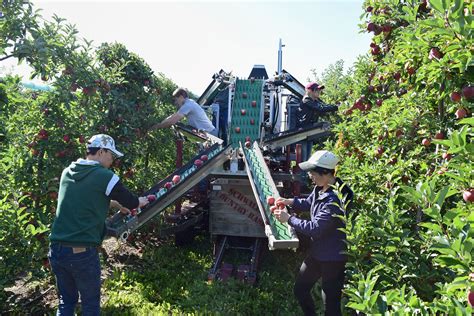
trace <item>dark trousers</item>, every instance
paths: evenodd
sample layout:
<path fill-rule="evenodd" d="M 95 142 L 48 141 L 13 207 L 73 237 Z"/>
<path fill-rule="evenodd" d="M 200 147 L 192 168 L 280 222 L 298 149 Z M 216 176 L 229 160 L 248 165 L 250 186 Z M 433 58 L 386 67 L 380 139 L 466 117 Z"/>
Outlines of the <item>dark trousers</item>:
<path fill-rule="evenodd" d="M 59 298 L 59 305 L 56 315 L 61 315 L 71 316 L 75 314 L 75 307 L 78 302 L 79 294 L 81 299 L 83 315 L 100 315 L 100 290 L 101 286 L 100 277 L 101 274 L 99 256 L 96 247 L 90 247 L 84 248 L 64 246 L 57 244 L 52 244 L 48 255 L 52 270 L 56 278 L 57 287 Z"/>
<path fill-rule="evenodd" d="M 325 315 L 330 316 L 334 316 L 341 315 L 341 299 L 345 273 L 345 262 L 325 262 L 319 261 L 308 255 L 303 262 L 300 268 L 294 287 L 294 293 L 305 315 L 316 315 L 315 306 L 311 293 L 312 288 L 320 278 L 322 281 L 322 296 L 325 307 Z"/>

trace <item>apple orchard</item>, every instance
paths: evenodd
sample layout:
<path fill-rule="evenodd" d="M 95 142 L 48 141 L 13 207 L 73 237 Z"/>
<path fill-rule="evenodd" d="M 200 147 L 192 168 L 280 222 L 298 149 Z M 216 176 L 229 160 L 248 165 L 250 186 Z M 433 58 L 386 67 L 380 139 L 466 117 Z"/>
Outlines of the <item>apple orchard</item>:
<path fill-rule="evenodd" d="M 325 143 L 325 147 L 336 152 L 341 159 L 338 174 L 355 190 L 355 205 L 347 220 L 348 249 L 349 260 L 343 298 L 345 315 L 355 311 L 363 314 L 406 315 L 470 315 L 474 310 L 474 180 L 473 169 L 474 147 L 472 140 L 474 133 L 474 10 L 472 0 L 432 0 L 428 1 L 368 0 L 362 5 L 360 30 L 374 35 L 366 53 L 345 72 L 342 60 L 326 68 L 319 79 L 326 85 L 324 101 L 331 104 L 340 103 L 339 120 L 333 124 L 334 137 Z M 178 86 L 162 74 L 153 72 L 145 61 L 122 45 L 105 43 L 97 47 L 79 38 L 77 29 L 59 17 L 45 22 L 30 4 L 4 0 L 0 20 L 0 60 L 15 58 L 33 68 L 31 76 L 45 81 L 54 89 L 41 92 L 23 89 L 18 77 L 7 75 L 0 78 L 0 194 L 0 309 L 21 312 L 26 310 L 11 305 L 6 287 L 11 286 L 27 270 L 30 278 L 46 286 L 54 285 L 45 261 L 48 245 L 48 235 L 54 214 L 60 173 L 65 166 L 82 155 L 85 140 L 95 133 L 112 134 L 126 156 L 113 166 L 127 186 L 140 193 L 175 169 L 175 144 L 168 130 L 149 131 L 151 126 L 173 112 L 171 93 Z M 104 309 L 128 305 L 130 312 L 168 311 L 196 314 L 204 310 L 216 314 L 228 314 L 236 311 L 267 314 L 294 314 L 295 300 L 291 294 L 293 275 L 281 273 L 274 265 L 263 271 L 278 287 L 261 284 L 254 289 L 229 284 L 220 289 L 223 303 L 213 302 L 214 290 L 204 285 L 199 275 L 195 280 L 177 272 L 186 266 L 172 265 L 163 288 L 156 288 L 154 271 L 142 267 L 141 275 L 113 273 L 104 285 Z M 117 294 L 126 286 L 143 287 L 157 295 L 152 300 L 143 294 L 132 293 L 135 301 L 129 301 Z M 174 293 L 190 286 L 197 293 L 189 303 Z M 248 295 L 233 311 L 224 305 L 240 295 Z M 165 258 L 156 255 L 153 260 L 161 262 L 160 269 L 166 269 Z M 148 247 L 151 254 L 172 246 Z M 147 228 L 142 234 L 153 234 L 153 228 Z M 286 269 L 295 271 L 296 261 Z M 189 148 L 185 155 L 191 156 L 193 149 Z"/>

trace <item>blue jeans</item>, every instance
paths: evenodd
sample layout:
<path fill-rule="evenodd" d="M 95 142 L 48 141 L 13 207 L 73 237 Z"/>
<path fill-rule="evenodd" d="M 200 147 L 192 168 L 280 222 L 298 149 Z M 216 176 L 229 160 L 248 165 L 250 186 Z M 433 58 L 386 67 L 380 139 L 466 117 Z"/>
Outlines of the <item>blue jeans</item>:
<path fill-rule="evenodd" d="M 59 301 L 58 311 L 56 315 L 74 315 L 74 311 L 80 294 L 82 305 L 82 315 L 100 315 L 100 292 L 101 284 L 100 279 L 101 271 L 99 257 L 97 248 L 93 247 L 88 247 L 80 249 L 53 243 L 50 247 L 48 255 L 52 270 L 55 275 L 56 279 Z"/>

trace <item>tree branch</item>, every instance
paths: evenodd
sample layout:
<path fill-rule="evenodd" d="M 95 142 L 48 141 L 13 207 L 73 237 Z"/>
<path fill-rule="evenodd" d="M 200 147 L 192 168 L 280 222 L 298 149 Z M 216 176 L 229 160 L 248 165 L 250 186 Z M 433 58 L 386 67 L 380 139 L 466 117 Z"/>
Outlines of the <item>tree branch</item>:
<path fill-rule="evenodd" d="M 0 61 L 2 61 L 14 56 L 12 53 L 11 55 L 10 55 L 0 58 Z"/>

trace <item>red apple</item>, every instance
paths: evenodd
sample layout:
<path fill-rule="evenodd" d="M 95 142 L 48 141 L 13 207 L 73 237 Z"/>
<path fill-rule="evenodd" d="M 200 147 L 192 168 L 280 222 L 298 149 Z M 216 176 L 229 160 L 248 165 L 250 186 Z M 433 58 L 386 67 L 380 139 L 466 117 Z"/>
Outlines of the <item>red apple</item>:
<path fill-rule="evenodd" d="M 248 96 L 249 95 L 245 92 L 242 93 L 242 98 L 246 99 Z"/>
<path fill-rule="evenodd" d="M 175 185 L 179 183 L 180 181 L 180 176 L 178 175 L 174 175 L 172 179 L 172 181 Z"/>
<path fill-rule="evenodd" d="M 442 132 L 438 132 L 437 134 L 436 132 L 435 139 L 441 140 L 444 139 L 444 134 Z"/>
<path fill-rule="evenodd" d="M 367 31 L 370 32 L 374 32 L 377 28 L 378 27 L 375 23 L 371 22 L 370 21 L 367 25 Z"/>
<path fill-rule="evenodd" d="M 58 197 L 58 192 L 52 191 L 53 192 L 49 192 L 49 196 L 52 200 L 56 200 Z"/>
<path fill-rule="evenodd" d="M 386 24 L 382 26 L 382 30 L 384 33 L 388 33 L 392 30 L 392 26 L 388 24 Z"/>
<path fill-rule="evenodd" d="M 462 96 L 460 92 L 455 92 L 457 91 L 453 92 L 452 92 L 450 97 L 453 102 L 457 103 L 461 101 Z"/>
<path fill-rule="evenodd" d="M 80 135 L 78 139 L 81 144 L 85 143 L 85 137 L 82 135 Z"/>
<path fill-rule="evenodd" d="M 69 135 L 64 135 L 63 138 L 64 142 L 68 143 L 70 140 L 70 139 Z"/>
<path fill-rule="evenodd" d="M 203 162 L 202 160 L 198 159 L 197 158 L 194 162 L 194 165 L 199 168 L 200 167 L 202 166 Z"/>
<path fill-rule="evenodd" d="M 422 145 L 426 147 L 430 146 L 431 142 L 431 140 L 427 138 L 424 138 L 422 141 Z"/>
<path fill-rule="evenodd" d="M 397 129 L 395 133 L 395 136 L 398 138 L 402 137 L 404 133 L 403 132 L 401 129 Z"/>
<path fill-rule="evenodd" d="M 246 110 L 245 109 L 241 109 L 241 115 L 245 115 L 246 114 Z"/>
<path fill-rule="evenodd" d="M 156 200 L 156 195 L 152 194 L 151 194 L 147 196 L 147 200 L 150 202 L 152 202 Z"/>
<path fill-rule="evenodd" d="M 32 149 L 31 152 L 33 156 L 38 156 L 39 155 L 39 151 L 36 149 Z"/>
<path fill-rule="evenodd" d="M 38 133 L 37 135 L 39 139 L 46 140 L 48 139 L 48 133 L 45 129 L 41 129 Z"/>
<path fill-rule="evenodd" d="M 463 198 L 465 202 L 470 202 L 470 203 L 474 202 L 474 188 L 469 188 L 471 189 L 466 189 L 463 193 Z"/>
<path fill-rule="evenodd" d="M 246 141 L 245 143 L 245 147 L 248 148 L 252 147 L 251 146 L 251 142 L 250 141 Z"/>
<path fill-rule="evenodd" d="M 251 105 L 252 107 L 256 107 L 257 103 L 254 99 L 251 103 Z"/>
<path fill-rule="evenodd" d="M 408 66 L 406 70 L 409 75 L 413 75 L 415 72 L 415 68 L 411 66 Z"/>
<path fill-rule="evenodd" d="M 235 127 L 235 131 L 236 133 L 240 133 L 240 127 Z"/>
<path fill-rule="evenodd" d="M 275 211 L 279 208 L 275 205 L 271 206 L 270 209 L 271 213 L 275 213 Z"/>
<path fill-rule="evenodd" d="M 253 125 L 255 124 L 255 120 L 254 119 L 250 119 L 250 124 Z"/>
<path fill-rule="evenodd" d="M 469 303 L 471 307 L 474 307 L 474 291 L 472 291 L 470 290 L 468 294 L 468 298 L 467 298 Z"/>
<path fill-rule="evenodd" d="M 377 99 L 376 101 L 376 105 L 380 107 L 383 103 L 383 100 L 381 99 Z"/>
<path fill-rule="evenodd" d="M 457 119 L 461 119 L 467 116 L 467 111 L 463 108 L 461 107 L 460 109 L 459 107 L 455 113 L 455 115 Z"/>
<path fill-rule="evenodd" d="M 203 155 L 199 158 L 204 162 L 208 160 L 208 156 L 207 155 Z"/>
<path fill-rule="evenodd" d="M 371 54 L 374 55 L 379 55 L 381 51 L 379 46 L 376 46 L 371 49 Z"/>
<path fill-rule="evenodd" d="M 397 72 L 393 74 L 393 78 L 397 81 L 399 81 L 401 77 L 401 76 L 400 72 Z"/>
<path fill-rule="evenodd" d="M 278 208 L 279 209 L 281 210 L 285 208 L 285 204 L 281 202 L 278 202 L 276 205 Z"/>
<path fill-rule="evenodd" d="M 168 190 L 172 188 L 173 184 L 172 182 L 167 182 L 164 184 L 164 188 L 166 188 Z"/>
<path fill-rule="evenodd" d="M 437 49 L 439 48 L 434 47 L 433 49 L 432 47 L 429 53 L 429 57 L 427 57 L 431 60 L 436 59 L 438 60 L 443 57 L 443 53 L 442 53 Z"/>
<path fill-rule="evenodd" d="M 37 142 L 35 141 L 32 142 L 27 145 L 28 148 L 32 148 L 36 146 L 37 144 Z"/>
<path fill-rule="evenodd" d="M 451 160 L 452 156 L 451 154 L 447 153 L 443 153 L 442 156 L 442 158 L 448 161 Z"/>
<path fill-rule="evenodd" d="M 268 196 L 267 199 L 267 204 L 269 205 L 273 205 L 275 202 L 275 198 L 272 196 Z"/>
<path fill-rule="evenodd" d="M 469 101 L 472 101 L 474 98 L 474 86 L 467 86 L 462 89 L 462 94 L 465 99 Z"/>
<path fill-rule="evenodd" d="M 373 11 L 373 7 L 372 6 L 368 6 L 366 9 L 366 12 L 372 12 Z"/>

